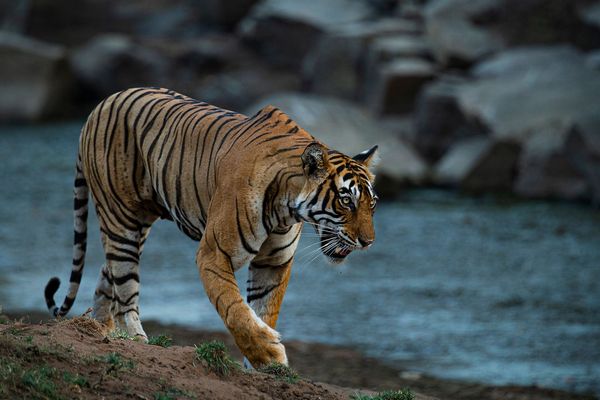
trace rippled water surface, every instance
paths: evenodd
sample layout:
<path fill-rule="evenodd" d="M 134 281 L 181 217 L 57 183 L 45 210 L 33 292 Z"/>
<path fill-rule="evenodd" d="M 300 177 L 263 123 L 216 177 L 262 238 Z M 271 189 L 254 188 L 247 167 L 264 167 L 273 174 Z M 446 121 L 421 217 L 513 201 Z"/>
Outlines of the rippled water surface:
<path fill-rule="evenodd" d="M 443 192 L 421 191 L 407 194 L 400 202 L 381 204 L 376 214 L 377 242 L 368 252 L 353 254 L 343 267 L 330 267 L 321 258 L 311 261 L 309 237 L 303 239 L 283 307 L 279 328 L 285 338 L 359 346 L 364 351 L 410 369 L 441 376 L 499 384 L 529 384 L 600 393 L 600 213 L 585 207 L 552 203 L 501 203 L 491 200 L 478 201 Z M 72 181 L 80 122 L 36 127 L 0 128 L 0 303 L 6 309 L 44 309 L 43 286 L 52 274 L 68 280 L 70 265 L 72 233 Z M 196 243 L 186 238 L 172 223 L 157 222 L 150 236 L 141 265 L 141 317 L 213 329 L 223 329 L 223 325 L 204 294 L 194 262 Z M 92 295 L 102 258 L 96 220 L 91 213 L 87 265 L 74 311 L 79 314 L 92 304 Z M 239 282 L 245 282 L 245 271 L 240 272 Z"/>

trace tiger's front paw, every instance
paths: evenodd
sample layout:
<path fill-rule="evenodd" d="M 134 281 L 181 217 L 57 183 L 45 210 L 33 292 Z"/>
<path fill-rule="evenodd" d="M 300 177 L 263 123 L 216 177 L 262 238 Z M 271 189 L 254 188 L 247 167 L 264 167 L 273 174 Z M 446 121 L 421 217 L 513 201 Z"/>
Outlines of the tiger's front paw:
<path fill-rule="evenodd" d="M 265 324 L 261 324 L 252 332 L 245 346 L 240 346 L 242 351 L 253 367 L 257 368 L 263 366 L 273 363 L 288 364 L 285 348 L 281 342 L 279 333 Z"/>

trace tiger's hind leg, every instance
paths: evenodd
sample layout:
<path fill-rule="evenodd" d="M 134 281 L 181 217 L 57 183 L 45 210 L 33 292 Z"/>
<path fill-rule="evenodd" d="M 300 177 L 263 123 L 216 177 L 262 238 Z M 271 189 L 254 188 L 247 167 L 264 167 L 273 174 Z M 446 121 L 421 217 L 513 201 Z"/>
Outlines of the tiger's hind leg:
<path fill-rule="evenodd" d="M 122 330 L 127 331 L 127 325 L 125 320 L 124 315 L 121 311 L 120 303 L 116 299 L 113 294 L 111 309 L 110 307 L 112 317 L 113 317 L 116 327 Z M 139 258 L 141 258 L 144 246 L 151 227 L 151 223 L 146 225 L 143 225 L 140 231 Z M 110 280 L 111 289 L 114 285 L 113 281 L 109 274 L 103 274 L 106 278 Z"/>
<path fill-rule="evenodd" d="M 106 273 L 99 284 L 99 290 L 112 285 L 112 300 L 109 309 L 113 321 L 117 321 L 118 325 L 125 328 L 130 336 L 146 341 L 147 336 L 142 327 L 140 319 L 138 302 L 139 296 L 139 254 L 141 234 L 141 230 L 110 229 L 102 227 L 102 236 L 106 260 Z M 99 298 L 99 310 L 95 312 L 95 316 L 106 312 L 106 304 Z M 111 294 L 108 289 L 105 294 Z"/>

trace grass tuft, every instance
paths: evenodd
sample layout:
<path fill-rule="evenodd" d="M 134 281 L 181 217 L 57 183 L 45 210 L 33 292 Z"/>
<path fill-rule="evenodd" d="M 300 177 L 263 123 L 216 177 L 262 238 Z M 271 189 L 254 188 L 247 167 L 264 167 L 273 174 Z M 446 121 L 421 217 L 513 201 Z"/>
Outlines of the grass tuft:
<path fill-rule="evenodd" d="M 134 339 L 127 331 L 120 328 L 116 328 L 116 329 L 109 333 L 108 336 L 111 339 L 132 340 Z"/>
<path fill-rule="evenodd" d="M 89 387 L 89 384 L 86 378 L 78 374 L 71 374 L 70 372 L 66 371 L 63 374 L 63 380 L 68 383 L 78 386 L 82 388 L 85 387 Z"/>
<path fill-rule="evenodd" d="M 300 378 L 297 372 L 291 368 L 283 364 L 277 363 L 272 363 L 265 366 L 258 368 L 257 371 L 271 375 L 275 376 L 277 379 L 282 380 L 289 383 L 296 383 Z"/>
<path fill-rule="evenodd" d="M 130 370 L 134 368 L 134 362 L 121 356 L 119 353 L 114 352 L 106 355 L 100 358 L 100 360 L 109 364 L 109 368 L 107 369 L 107 373 L 117 372 L 125 370 Z"/>
<path fill-rule="evenodd" d="M 35 393 L 44 395 L 44 397 L 53 399 L 58 398 L 58 394 L 56 391 L 56 386 L 52 379 L 56 376 L 56 370 L 48 366 L 45 365 L 40 367 L 29 369 L 24 372 L 21 378 L 23 384 Z"/>
<path fill-rule="evenodd" d="M 166 348 L 170 347 L 173 343 L 173 339 L 166 335 L 162 335 L 161 333 L 161 335 L 150 337 L 147 344 L 159 346 Z"/>
<path fill-rule="evenodd" d="M 182 398 L 186 398 L 195 399 L 195 395 L 189 392 L 175 388 L 169 388 L 165 391 L 159 392 L 154 393 L 154 400 L 174 400 Z"/>
<path fill-rule="evenodd" d="M 375 395 L 366 395 L 358 393 L 351 396 L 351 400 L 414 400 L 415 396 L 410 389 L 406 388 L 400 390 L 394 391 L 388 391 L 380 392 Z"/>
<path fill-rule="evenodd" d="M 229 375 L 232 371 L 241 369 L 240 364 L 231 359 L 223 342 L 214 340 L 210 342 L 204 343 L 199 346 L 196 346 L 195 353 L 196 351 L 196 356 L 199 360 L 204 362 L 210 370 L 221 376 Z"/>

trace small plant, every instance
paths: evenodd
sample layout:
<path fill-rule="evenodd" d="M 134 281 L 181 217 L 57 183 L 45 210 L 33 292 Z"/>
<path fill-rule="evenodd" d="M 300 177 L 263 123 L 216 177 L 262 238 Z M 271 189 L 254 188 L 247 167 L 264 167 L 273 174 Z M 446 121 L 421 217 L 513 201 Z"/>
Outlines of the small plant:
<path fill-rule="evenodd" d="M 56 374 L 56 369 L 46 366 L 41 366 L 41 367 L 29 369 L 24 372 L 21 379 L 22 383 L 34 392 L 44 395 L 43 397 L 53 399 L 58 397 L 56 390 L 56 386 L 52 379 Z"/>
<path fill-rule="evenodd" d="M 170 347 L 171 346 L 173 341 L 172 338 L 166 335 L 157 335 L 159 336 L 154 336 L 150 338 L 149 337 L 148 344 L 153 345 L 160 346 L 166 348 Z"/>
<path fill-rule="evenodd" d="M 268 374 L 273 375 L 278 379 L 290 383 L 296 383 L 300 378 L 296 371 L 289 367 L 283 364 L 277 363 L 272 363 L 257 369 L 257 371 Z"/>
<path fill-rule="evenodd" d="M 407 388 L 395 391 L 388 391 L 380 392 L 375 395 L 366 395 L 358 393 L 351 396 L 351 400 L 414 400 L 415 397 L 411 390 Z"/>
<path fill-rule="evenodd" d="M 195 352 L 198 359 L 206 363 L 207 367 L 212 371 L 222 376 L 228 375 L 231 371 L 240 369 L 240 365 L 238 363 L 231 359 L 227 352 L 226 345 L 222 342 L 214 340 L 210 342 L 204 343 L 196 347 Z"/>
<path fill-rule="evenodd" d="M 116 328 L 116 329 L 109 333 L 108 336 L 111 339 L 132 340 L 134 339 L 127 331 L 120 328 Z"/>
<path fill-rule="evenodd" d="M 0 381 L 8 379 L 16 375 L 21 375 L 21 366 L 5 358 L 0 358 Z"/>
<path fill-rule="evenodd" d="M 118 353 L 114 352 L 106 355 L 100 358 L 100 361 L 103 361 L 109 364 L 109 368 L 107 369 L 107 373 L 116 372 L 124 370 L 130 370 L 134 368 L 134 362 L 123 357 Z"/>
<path fill-rule="evenodd" d="M 63 374 L 63 380 L 68 383 L 81 387 L 89 387 L 89 384 L 86 378 L 78 374 L 71 374 L 70 372 L 66 371 Z"/>
<path fill-rule="evenodd" d="M 186 391 L 175 388 L 169 388 L 163 392 L 156 392 L 154 395 L 154 400 L 175 400 L 182 397 L 194 399 L 195 397 L 193 394 Z"/>

